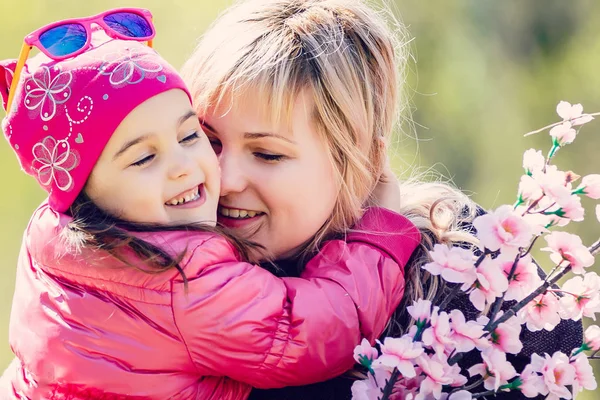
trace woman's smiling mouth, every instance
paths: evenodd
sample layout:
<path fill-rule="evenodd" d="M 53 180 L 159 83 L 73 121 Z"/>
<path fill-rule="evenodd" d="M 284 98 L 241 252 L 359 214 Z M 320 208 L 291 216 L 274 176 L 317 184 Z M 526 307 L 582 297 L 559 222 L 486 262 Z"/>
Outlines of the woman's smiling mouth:
<path fill-rule="evenodd" d="M 265 214 L 264 212 L 242 209 L 219 206 L 218 211 L 218 221 L 224 225 L 231 228 L 238 228 L 243 227 L 257 220 Z"/>

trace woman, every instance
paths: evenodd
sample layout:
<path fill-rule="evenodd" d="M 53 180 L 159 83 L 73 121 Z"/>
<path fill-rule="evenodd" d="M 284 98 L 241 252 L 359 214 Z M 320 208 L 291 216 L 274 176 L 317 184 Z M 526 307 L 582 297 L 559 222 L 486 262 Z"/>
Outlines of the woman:
<path fill-rule="evenodd" d="M 397 335 L 409 328 L 405 308 L 416 298 L 432 298 L 447 288 L 419 267 L 429 260 L 426 250 L 436 243 L 474 243 L 468 224 L 476 209 L 466 196 L 448 185 L 418 182 L 401 185 L 400 194 L 393 194 L 397 184 L 385 183 L 386 151 L 398 113 L 398 106 L 406 102 L 401 96 L 402 80 L 407 58 L 406 35 L 401 26 L 397 35 L 392 34 L 381 15 L 358 0 L 246 0 L 228 9 L 208 30 L 182 71 L 190 87 L 201 123 L 219 156 L 222 173 L 222 187 L 219 222 L 265 246 L 264 260 L 277 260 L 272 270 L 278 275 L 298 276 L 306 256 L 314 253 L 325 238 L 342 236 L 357 222 L 366 206 L 372 203 L 375 192 L 398 198 L 397 209 L 422 230 L 422 245 L 406 268 L 406 284 L 404 298 L 389 326 L 387 335 Z M 253 391 L 252 399 L 350 399 L 350 379 L 341 377 L 321 384 L 275 391 Z M 519 367 L 533 351 L 570 350 L 581 342 L 581 324 L 564 322 L 552 333 L 536 334 L 541 343 L 524 332 L 525 349 L 513 361 Z M 466 298 L 458 298 L 450 307 L 470 311 Z M 466 357 L 460 365 L 467 367 L 475 363 L 476 357 Z M 304 207 L 316 196 L 321 200 L 317 207 Z"/>

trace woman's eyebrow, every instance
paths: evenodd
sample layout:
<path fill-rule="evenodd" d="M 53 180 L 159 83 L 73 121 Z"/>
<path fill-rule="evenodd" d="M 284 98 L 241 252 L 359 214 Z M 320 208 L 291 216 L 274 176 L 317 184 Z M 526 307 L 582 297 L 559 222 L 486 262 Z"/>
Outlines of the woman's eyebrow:
<path fill-rule="evenodd" d="M 271 137 L 283 140 L 290 143 L 297 145 L 296 142 L 284 136 L 272 133 L 260 132 L 244 132 L 244 139 L 254 140 L 267 137 Z M 218 131 L 205 121 L 200 119 L 201 126 L 214 133 Z"/>
<path fill-rule="evenodd" d="M 263 138 L 266 137 L 270 137 L 280 139 L 292 144 L 297 144 L 296 142 L 284 136 L 272 133 L 254 132 L 245 132 L 244 135 L 245 138 L 250 140 Z"/>

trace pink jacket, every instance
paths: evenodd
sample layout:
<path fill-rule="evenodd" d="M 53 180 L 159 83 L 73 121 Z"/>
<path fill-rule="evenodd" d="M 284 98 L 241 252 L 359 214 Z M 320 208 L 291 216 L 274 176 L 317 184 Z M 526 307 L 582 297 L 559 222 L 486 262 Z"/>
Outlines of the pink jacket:
<path fill-rule="evenodd" d="M 229 400 L 246 399 L 251 387 L 268 388 L 307 384 L 337 376 L 353 366 L 353 349 L 363 337 L 373 341 L 381 332 L 402 297 L 404 285 L 403 268 L 421 238 L 417 229 L 404 217 L 384 209 L 369 209 L 359 224 L 360 232 L 350 232 L 345 241 L 334 240 L 326 243 L 319 254 L 311 260 L 301 278 L 277 278 L 262 268 L 239 261 L 231 245 L 222 237 L 206 233 L 172 232 L 145 234 L 143 238 L 176 253 L 188 250 L 182 265 L 189 282 L 187 294 L 178 271 L 148 274 L 131 267 L 120 267 L 108 257 L 86 251 L 76 255 L 60 244 L 59 236 L 69 217 L 53 212 L 45 203 L 35 213 L 26 231 L 18 263 L 17 279 L 10 324 L 10 343 L 16 358 L 0 380 L 0 399 L 210 399 Z"/>

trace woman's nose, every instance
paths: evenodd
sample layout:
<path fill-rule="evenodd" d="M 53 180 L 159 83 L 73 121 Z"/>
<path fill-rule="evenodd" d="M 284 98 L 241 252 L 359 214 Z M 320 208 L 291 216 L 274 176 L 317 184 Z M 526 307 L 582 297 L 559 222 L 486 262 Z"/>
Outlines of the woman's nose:
<path fill-rule="evenodd" d="M 225 196 L 232 193 L 238 193 L 244 191 L 247 186 L 248 179 L 247 178 L 247 169 L 244 168 L 242 164 L 242 156 L 229 153 L 225 151 L 223 151 L 218 155 L 221 172 L 221 196 Z"/>

